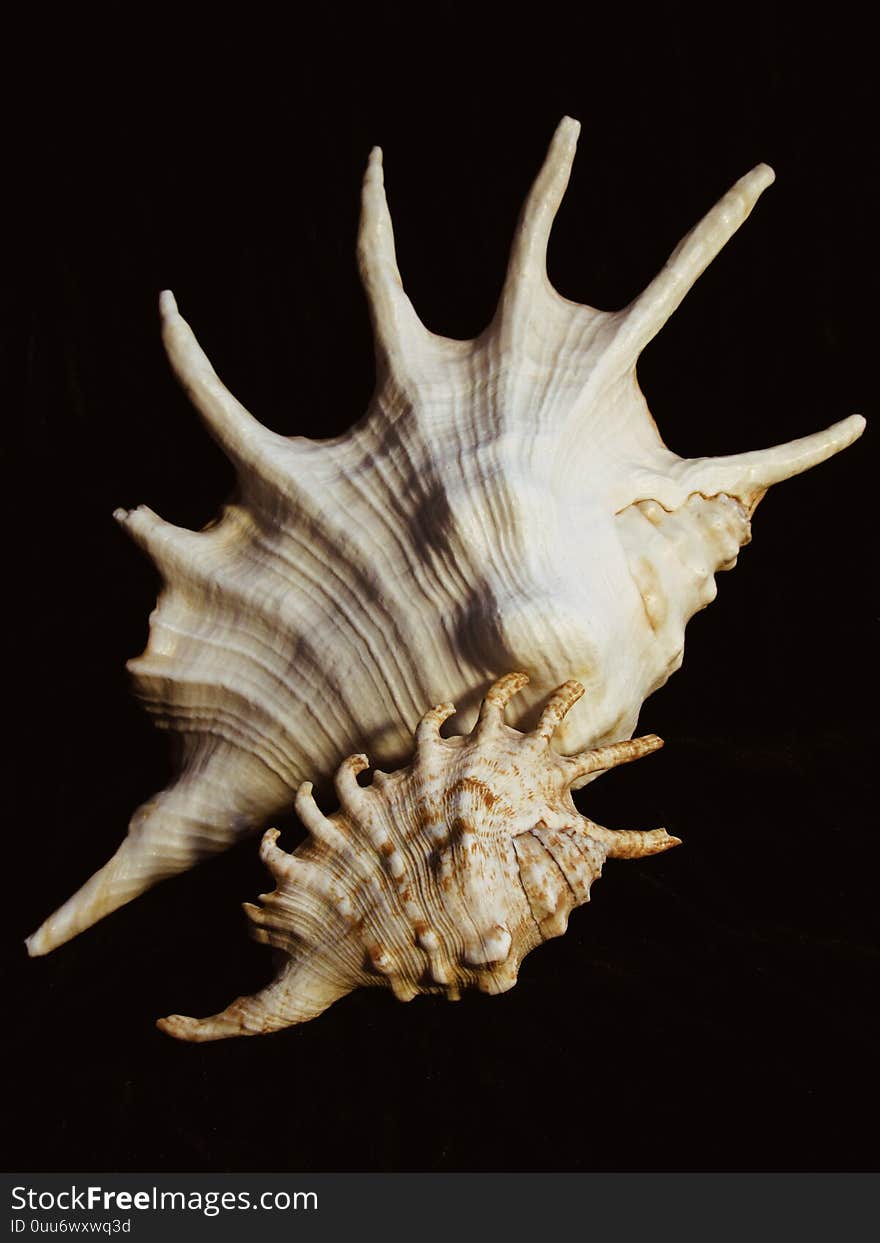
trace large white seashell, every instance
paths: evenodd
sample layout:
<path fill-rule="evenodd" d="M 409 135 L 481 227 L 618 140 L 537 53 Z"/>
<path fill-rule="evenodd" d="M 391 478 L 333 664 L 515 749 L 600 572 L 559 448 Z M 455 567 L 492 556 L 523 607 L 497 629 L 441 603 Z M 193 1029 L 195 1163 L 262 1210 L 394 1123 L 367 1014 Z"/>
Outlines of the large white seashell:
<path fill-rule="evenodd" d="M 826 459 L 859 436 L 865 421 L 855 414 L 827 430 L 776 448 L 721 458 L 682 459 L 664 447 L 636 380 L 638 357 L 774 178 L 763 164 L 741 179 L 679 245 L 662 271 L 629 307 L 613 314 L 568 302 L 548 282 L 545 258 L 550 228 L 568 180 L 579 125 L 567 117 L 560 125 L 520 218 L 497 314 L 476 341 L 447 340 L 424 329 L 403 290 L 397 268 L 378 148 L 372 153 L 364 184 L 358 257 L 375 324 L 378 381 L 366 418 L 342 438 L 320 442 L 283 437 L 264 428 L 226 391 L 167 292 L 161 299 L 164 341 L 173 367 L 212 432 L 238 468 L 238 494 L 215 523 L 197 534 L 165 523 L 145 506 L 116 516 L 156 562 L 164 581 L 145 654 L 130 663 L 139 694 L 161 727 L 176 731 L 182 743 L 180 777 L 136 812 L 119 851 L 27 942 L 31 954 L 44 954 L 157 882 L 224 848 L 290 803 L 304 777 L 326 783 L 342 756 L 365 748 L 385 768 L 405 761 L 423 704 L 454 697 L 460 708 L 454 727 L 467 731 L 489 684 L 513 667 L 531 678 L 519 722 L 561 681 L 574 675 L 589 691 L 558 732 L 563 753 L 601 745 L 632 734 L 642 702 L 681 664 L 685 623 L 715 595 L 714 573 L 733 564 L 765 489 Z"/>
<path fill-rule="evenodd" d="M 245 904 L 257 938 L 283 951 L 286 959 L 274 982 L 255 996 L 239 998 L 221 1013 L 201 1021 L 174 1014 L 158 1022 L 170 1034 L 193 1042 L 268 1032 L 316 1017 L 338 999 L 359 986 L 384 985 L 406 1002 L 420 993 L 444 993 L 454 1001 L 467 986 L 495 994 L 514 987 L 523 956 L 547 939 L 564 934 L 571 910 L 584 903 L 607 858 L 635 858 L 663 851 L 680 843 L 664 831 L 609 831 L 576 812 L 569 791 L 576 782 L 652 752 L 663 743 L 652 735 L 565 757 L 551 748 L 550 739 L 585 688 L 574 679 L 560 686 L 545 706 L 535 730 L 525 735 L 503 723 L 506 704 L 529 680 L 515 672 L 499 680 L 488 692 L 472 734 L 441 738 L 440 727 L 456 710 L 444 703 L 424 715 L 416 732 L 416 754 L 411 766 L 389 775 L 377 771 L 367 788 L 356 779 L 370 765 L 366 755 L 349 756 L 335 775 L 341 811 L 325 818 L 314 801 L 310 782 L 299 787 L 295 807 L 310 836 L 292 855 L 280 850 L 274 828 L 264 834 L 260 855 L 276 880 L 276 891 L 262 896 L 263 907 Z"/>

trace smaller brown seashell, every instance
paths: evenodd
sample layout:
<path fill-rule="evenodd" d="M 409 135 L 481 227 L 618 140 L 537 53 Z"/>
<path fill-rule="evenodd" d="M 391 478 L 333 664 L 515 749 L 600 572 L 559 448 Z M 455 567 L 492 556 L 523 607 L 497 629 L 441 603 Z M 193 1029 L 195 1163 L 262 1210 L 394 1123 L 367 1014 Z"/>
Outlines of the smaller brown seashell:
<path fill-rule="evenodd" d="M 261 856 L 277 882 L 274 892 L 261 896 L 262 906 L 244 904 L 257 938 L 285 952 L 286 960 L 275 981 L 254 996 L 238 998 L 219 1014 L 202 1020 L 176 1015 L 158 1020 L 161 1030 L 192 1042 L 269 1032 L 316 1017 L 339 998 L 361 986 L 386 986 L 402 1001 L 423 993 L 444 993 L 454 1001 L 465 987 L 498 994 L 514 986 L 523 957 L 546 939 L 564 934 L 571 910 L 584 903 L 607 858 L 635 858 L 664 851 L 680 842 L 665 831 L 610 831 L 578 813 L 569 792 L 576 781 L 657 750 L 663 741 L 652 734 L 564 757 L 551 748 L 552 735 L 585 688 L 577 681 L 564 682 L 547 700 L 535 730 L 525 734 L 505 724 L 505 707 L 529 679 L 524 673 L 510 673 L 491 686 L 471 734 L 441 738 L 440 727 L 456 711 L 452 704 L 439 704 L 424 715 L 415 733 L 416 753 L 410 766 L 390 774 L 375 771 L 369 787 L 356 780 L 370 765 L 365 755 L 353 755 L 338 768 L 335 781 L 341 809 L 328 818 L 316 807 L 310 782 L 299 786 L 295 807 L 310 836 L 290 855 L 277 846 L 278 830 L 270 829 L 262 837 Z"/>

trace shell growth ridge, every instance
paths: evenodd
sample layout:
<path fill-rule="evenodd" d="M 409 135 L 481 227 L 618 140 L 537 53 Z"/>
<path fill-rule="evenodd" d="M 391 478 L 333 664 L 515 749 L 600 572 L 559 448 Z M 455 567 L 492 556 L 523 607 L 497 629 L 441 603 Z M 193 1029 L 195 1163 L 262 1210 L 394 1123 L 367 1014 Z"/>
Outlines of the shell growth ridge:
<path fill-rule="evenodd" d="M 456 1001 L 467 987 L 495 995 L 514 987 L 523 957 L 544 941 L 564 934 L 572 909 L 586 902 L 607 858 L 640 858 L 680 844 L 664 831 L 608 831 L 577 812 L 569 794 L 575 780 L 648 755 L 663 743 L 652 735 L 564 757 L 551 747 L 551 737 L 585 689 L 573 679 L 560 686 L 546 703 L 535 729 L 524 734 L 504 723 L 506 705 L 529 681 L 515 672 L 500 679 L 488 692 L 473 730 L 466 736 L 441 737 L 440 726 L 455 712 L 452 704 L 440 704 L 424 714 L 417 728 L 413 763 L 392 774 L 376 774 L 366 787 L 356 780 L 370 765 L 366 755 L 351 755 L 338 769 L 335 781 L 340 810 L 326 817 L 319 809 L 308 781 L 297 791 L 296 808 L 309 836 L 292 854 L 281 849 L 275 828 L 264 833 L 260 853 L 277 886 L 256 905 L 244 904 L 257 939 L 279 950 L 282 965 L 273 983 L 252 997 L 240 997 L 218 1015 L 201 1020 L 175 1015 L 158 1021 L 162 1031 L 192 1042 L 269 1032 L 314 1018 L 339 998 L 358 987 L 383 986 L 404 1002 L 434 992 Z"/>
<path fill-rule="evenodd" d="M 163 341 L 174 373 L 236 470 L 237 490 L 217 521 L 198 533 L 171 525 L 146 506 L 116 512 L 117 520 L 154 562 L 163 580 L 145 652 L 129 663 L 137 694 L 158 725 L 179 738 L 179 771 L 171 784 L 136 811 L 116 854 L 28 939 L 30 954 L 45 954 L 152 886 L 254 833 L 291 804 L 304 779 L 324 790 L 344 756 L 366 752 L 384 769 L 406 763 L 424 703 L 457 702 L 450 728 L 468 734 L 488 688 L 511 668 L 529 674 L 514 724 L 527 725 L 553 689 L 572 677 L 588 690 L 557 729 L 554 746 L 561 754 L 582 753 L 632 736 L 643 701 L 681 665 L 686 621 L 715 597 L 715 572 L 731 567 L 750 536 L 751 516 L 768 487 L 823 461 L 858 438 L 865 421 L 856 415 L 786 445 L 724 457 L 682 458 L 665 447 L 636 379 L 636 361 L 710 262 L 745 220 L 774 176 L 765 164 L 744 175 L 683 239 L 661 271 L 626 308 L 608 313 L 559 296 L 546 275 L 549 233 L 568 181 L 580 126 L 564 118 L 521 213 L 495 318 L 474 341 L 451 340 L 426 330 L 407 296 L 397 265 L 380 150 L 371 152 L 363 185 L 358 260 L 370 307 L 376 350 L 377 386 L 366 414 L 346 435 L 324 442 L 282 436 L 264 427 L 226 389 L 168 291 L 160 299 Z"/>

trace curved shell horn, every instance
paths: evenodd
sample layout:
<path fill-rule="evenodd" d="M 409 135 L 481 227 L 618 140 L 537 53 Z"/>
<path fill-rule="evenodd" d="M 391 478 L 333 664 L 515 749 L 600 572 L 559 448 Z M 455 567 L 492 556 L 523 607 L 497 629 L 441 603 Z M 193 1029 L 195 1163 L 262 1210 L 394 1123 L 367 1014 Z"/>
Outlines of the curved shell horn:
<path fill-rule="evenodd" d="M 771 448 L 722 457 L 688 460 L 682 473 L 684 485 L 689 491 L 710 495 L 722 493 L 736 497 L 751 511 L 770 486 L 795 476 L 823 462 L 850 445 L 862 434 L 866 424 L 863 416 L 854 414 L 821 431 Z"/>

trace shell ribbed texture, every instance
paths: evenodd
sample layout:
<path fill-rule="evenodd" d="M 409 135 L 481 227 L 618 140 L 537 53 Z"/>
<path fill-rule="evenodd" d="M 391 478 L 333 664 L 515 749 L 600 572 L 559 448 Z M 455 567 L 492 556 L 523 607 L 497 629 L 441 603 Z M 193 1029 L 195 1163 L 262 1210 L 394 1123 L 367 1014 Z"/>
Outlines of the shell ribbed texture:
<path fill-rule="evenodd" d="M 453 697 L 460 707 L 452 728 L 468 731 L 490 683 L 513 667 L 531 676 L 518 721 L 528 725 L 538 702 L 566 677 L 576 677 L 589 691 L 556 737 L 562 753 L 615 741 L 633 733 L 642 702 L 681 664 L 686 621 L 715 596 L 714 572 L 732 565 L 750 533 L 750 516 L 767 487 L 827 458 L 859 436 L 864 422 L 858 415 L 789 445 L 717 459 L 682 459 L 665 448 L 635 378 L 637 358 L 774 178 L 764 164 L 740 180 L 681 243 L 659 275 L 630 306 L 614 314 L 571 303 L 555 292 L 546 275 L 546 241 L 570 171 L 579 126 L 565 118 L 521 214 L 498 311 L 475 341 L 450 341 L 425 330 L 402 288 L 383 183 L 381 152 L 373 151 L 364 182 L 359 258 L 376 337 L 377 388 L 366 417 L 347 435 L 325 443 L 282 437 L 261 426 L 224 388 L 168 292 L 161 299 L 165 348 L 182 385 L 237 468 L 238 493 L 215 524 L 196 534 L 165 523 L 145 506 L 116 516 L 157 565 L 164 582 L 145 653 L 130 663 L 138 694 L 159 725 L 182 740 L 180 772 L 174 783 L 135 813 L 127 837 L 111 861 L 29 939 L 30 953 L 45 953 L 152 885 L 256 830 L 289 803 L 307 776 L 323 789 L 344 755 L 365 749 L 384 767 L 405 762 L 422 705 Z"/>
<path fill-rule="evenodd" d="M 455 712 L 450 703 L 429 710 L 418 726 L 413 764 L 390 775 L 377 771 L 367 787 L 356 780 L 370 765 L 366 755 L 350 756 L 335 774 L 340 811 L 325 818 L 314 800 L 310 782 L 299 788 L 296 806 L 310 837 L 290 855 L 278 847 L 276 829 L 265 833 L 260 853 L 277 886 L 258 906 L 246 904 L 257 938 L 282 951 L 283 965 L 274 982 L 255 996 L 236 999 L 223 1013 L 201 1021 L 176 1014 L 158 1022 L 170 1034 L 193 1042 L 267 1032 L 314 1018 L 336 1000 L 357 987 L 384 986 L 405 1002 L 422 993 L 443 993 L 454 1001 L 466 987 L 497 995 L 515 986 L 522 959 L 532 948 L 565 932 L 571 910 L 589 900 L 590 888 L 608 857 L 631 858 L 657 853 L 679 843 L 664 830 L 611 832 L 576 812 L 569 793 L 574 780 L 650 753 L 662 744 L 654 735 L 564 758 L 549 745 L 553 733 L 584 690 L 574 679 L 559 687 L 547 703 L 535 730 L 525 735 L 504 723 L 506 703 L 529 681 L 523 673 L 506 675 L 489 690 L 472 733 L 442 738 L 439 727 Z"/>

